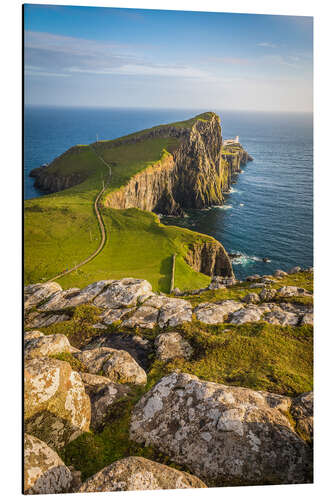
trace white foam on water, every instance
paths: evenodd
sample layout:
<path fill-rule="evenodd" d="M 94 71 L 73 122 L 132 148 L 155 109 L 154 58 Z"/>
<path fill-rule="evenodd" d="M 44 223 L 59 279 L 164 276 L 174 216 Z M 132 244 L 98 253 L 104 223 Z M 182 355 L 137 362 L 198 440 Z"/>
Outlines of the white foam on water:
<path fill-rule="evenodd" d="M 252 262 L 262 261 L 262 258 L 260 258 L 256 256 L 249 256 L 243 253 L 235 251 L 236 252 L 232 251 L 228 253 L 233 253 L 238 254 L 240 255 L 232 259 L 232 264 L 235 265 L 240 265 L 245 266 L 251 263 Z"/>
<path fill-rule="evenodd" d="M 222 210 L 228 210 L 233 208 L 232 205 L 214 205 L 213 208 L 218 208 Z"/>

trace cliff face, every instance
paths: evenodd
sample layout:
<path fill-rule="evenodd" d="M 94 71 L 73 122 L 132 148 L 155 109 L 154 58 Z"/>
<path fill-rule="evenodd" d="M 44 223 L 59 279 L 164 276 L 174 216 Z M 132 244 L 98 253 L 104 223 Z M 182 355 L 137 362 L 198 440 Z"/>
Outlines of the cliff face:
<path fill-rule="evenodd" d="M 183 216 L 185 209 L 201 209 L 214 205 L 223 204 L 223 193 L 230 189 L 233 174 L 239 172 L 241 166 L 251 159 L 244 149 L 239 145 L 223 148 L 220 119 L 215 113 L 206 113 L 187 122 L 183 122 L 177 126 L 169 125 L 161 126 L 122 138 L 118 140 L 98 142 L 89 146 L 102 158 L 104 150 L 116 148 L 121 145 L 139 143 L 148 139 L 162 137 L 174 137 L 179 140 L 178 145 L 171 153 L 165 152 L 158 162 L 136 174 L 122 187 L 106 195 L 103 201 L 105 206 L 118 209 L 137 208 L 165 215 Z M 190 248 L 186 260 L 194 269 L 208 275 L 234 276 L 228 255 L 221 244 L 213 240 L 199 243 Z M 35 185 L 48 192 L 55 192 L 72 186 L 85 180 L 85 172 L 64 176 L 52 174 L 46 166 L 45 168 L 36 169 L 30 174 L 36 178 Z M 69 155 L 80 151 L 79 147 L 74 147 L 52 163 L 54 164 Z"/>
<path fill-rule="evenodd" d="M 169 128 L 157 129 L 154 133 L 175 135 L 181 139 L 179 147 L 169 157 L 133 177 L 127 185 L 116 192 L 110 194 L 105 200 L 105 205 L 115 208 L 123 208 L 136 207 L 168 215 L 182 215 L 184 209 L 192 208 L 199 209 L 223 203 L 223 191 L 227 191 L 231 185 L 230 166 L 222 156 L 222 137 L 219 117 L 211 112 L 209 120 L 197 120 L 190 129 Z"/>
<path fill-rule="evenodd" d="M 35 178 L 34 186 L 42 191 L 46 193 L 52 193 L 64 190 L 81 183 L 86 179 L 86 176 L 79 173 L 72 174 L 64 176 L 58 174 L 52 173 L 47 172 L 47 167 L 41 167 L 35 169 L 30 172 L 30 176 Z"/>
<path fill-rule="evenodd" d="M 175 171 L 175 161 L 173 155 L 169 154 L 153 166 L 148 168 L 132 177 L 132 179 L 123 187 L 107 196 L 105 200 L 105 205 L 112 208 L 123 209 L 135 207 L 144 210 L 176 216 L 183 215 L 183 211 L 181 207 L 175 200 L 172 191 L 173 191 Z"/>
<path fill-rule="evenodd" d="M 185 258 L 186 262 L 195 270 L 210 276 L 218 275 L 219 276 L 234 277 L 231 261 L 223 246 L 217 240 L 207 241 L 194 243 L 189 247 L 187 255 Z"/>

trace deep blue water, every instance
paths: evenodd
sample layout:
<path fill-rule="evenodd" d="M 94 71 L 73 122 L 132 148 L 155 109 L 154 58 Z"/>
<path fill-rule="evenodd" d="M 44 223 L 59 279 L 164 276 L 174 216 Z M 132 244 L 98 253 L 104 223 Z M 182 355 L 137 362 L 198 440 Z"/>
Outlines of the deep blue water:
<path fill-rule="evenodd" d="M 267 274 L 278 268 L 286 270 L 295 265 L 313 266 L 313 163 L 312 114 L 281 114 L 217 111 L 221 117 L 223 138 L 239 135 L 241 143 L 255 159 L 243 169 L 222 207 L 214 207 L 208 210 L 191 212 L 187 218 L 169 221 L 213 236 L 221 242 L 229 252 L 241 253 L 242 257 L 233 262 L 236 277 L 242 278 L 252 273 Z M 74 144 L 95 142 L 97 133 L 99 139 L 110 139 L 159 124 L 184 119 L 206 110 L 190 110 L 96 109 L 27 108 L 25 114 L 25 199 L 42 196 L 33 186 L 33 180 L 27 176 L 31 169 L 53 159 Z M 263 263 L 262 257 L 268 257 L 271 262 Z"/>

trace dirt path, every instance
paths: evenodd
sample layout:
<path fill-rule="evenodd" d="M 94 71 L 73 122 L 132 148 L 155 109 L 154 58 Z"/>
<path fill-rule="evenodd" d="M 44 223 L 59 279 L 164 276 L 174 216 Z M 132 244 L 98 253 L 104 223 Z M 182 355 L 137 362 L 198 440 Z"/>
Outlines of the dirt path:
<path fill-rule="evenodd" d="M 99 245 L 96 251 L 84 260 L 74 266 L 70 269 L 66 270 L 51 278 L 46 282 L 50 282 L 60 278 L 78 269 L 92 260 L 100 253 L 104 246 L 106 239 L 106 232 L 105 227 L 102 216 L 99 209 L 99 202 L 106 188 L 104 184 L 104 179 L 103 184 L 102 190 L 98 194 L 95 199 L 94 204 L 94 211 L 96 215 L 101 234 L 101 240 Z M 109 169 L 109 177 L 111 180 L 111 166 L 104 161 L 104 159 L 97 155 L 97 153 L 93 150 L 96 155 Z"/>

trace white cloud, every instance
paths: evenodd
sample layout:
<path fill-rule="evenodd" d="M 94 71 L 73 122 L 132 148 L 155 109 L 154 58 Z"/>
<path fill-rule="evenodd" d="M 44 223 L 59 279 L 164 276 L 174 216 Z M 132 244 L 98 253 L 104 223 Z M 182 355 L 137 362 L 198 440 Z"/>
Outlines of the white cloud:
<path fill-rule="evenodd" d="M 261 42 L 257 44 L 257 46 L 269 48 L 277 48 L 277 45 L 274 44 L 269 42 Z"/>
<path fill-rule="evenodd" d="M 92 69 L 84 69 L 76 67 L 68 68 L 69 73 L 87 73 L 103 75 L 126 75 L 149 76 L 177 77 L 188 78 L 211 78 L 210 74 L 199 69 L 188 66 L 156 65 L 148 65 L 125 64 L 116 68 Z"/>

